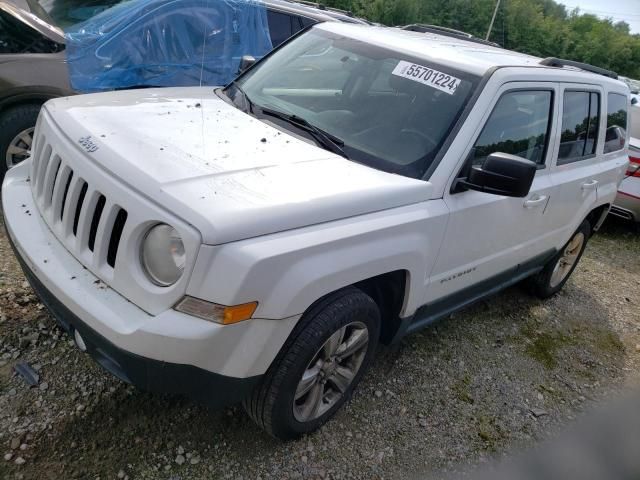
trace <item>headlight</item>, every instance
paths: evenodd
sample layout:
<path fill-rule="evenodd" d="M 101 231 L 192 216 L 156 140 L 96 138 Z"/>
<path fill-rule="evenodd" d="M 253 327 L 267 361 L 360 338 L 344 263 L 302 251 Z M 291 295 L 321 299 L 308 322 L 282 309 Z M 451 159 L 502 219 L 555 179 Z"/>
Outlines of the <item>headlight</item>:
<path fill-rule="evenodd" d="M 183 242 L 178 232 L 172 227 L 166 224 L 158 224 L 149 229 L 142 243 L 141 256 L 141 262 L 144 270 L 153 283 L 160 286 L 169 286 L 178 281 L 184 270 L 186 256 Z"/>

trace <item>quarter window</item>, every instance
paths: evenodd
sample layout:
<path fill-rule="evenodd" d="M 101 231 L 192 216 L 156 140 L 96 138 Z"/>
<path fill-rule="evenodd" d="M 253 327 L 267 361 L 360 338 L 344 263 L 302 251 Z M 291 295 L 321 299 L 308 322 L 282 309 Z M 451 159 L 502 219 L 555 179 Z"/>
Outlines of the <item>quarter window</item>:
<path fill-rule="evenodd" d="M 627 97 L 623 95 L 615 93 L 609 93 L 607 100 L 607 128 L 605 138 L 604 153 L 608 153 L 620 150 L 624 147 L 626 137 L 627 121 Z"/>
<path fill-rule="evenodd" d="M 293 32 L 292 27 L 292 17 L 286 14 L 269 10 L 267 12 L 269 29 L 273 47 L 276 47 L 292 36 Z"/>
<path fill-rule="evenodd" d="M 304 17 L 300 17 L 301 23 L 302 23 L 302 27 L 305 28 L 318 22 L 310 18 Z"/>
<path fill-rule="evenodd" d="M 516 155 L 542 165 L 544 162 L 549 133 L 553 94 L 551 91 L 515 91 L 506 93 L 500 98 L 474 146 L 470 154 L 474 165 L 482 164 L 488 155 L 499 152 Z"/>
<path fill-rule="evenodd" d="M 564 100 L 560 148 L 558 158 L 558 164 L 564 164 L 590 157 L 596 152 L 598 130 L 600 115 L 600 95 L 594 92 L 576 91 L 565 91 Z"/>

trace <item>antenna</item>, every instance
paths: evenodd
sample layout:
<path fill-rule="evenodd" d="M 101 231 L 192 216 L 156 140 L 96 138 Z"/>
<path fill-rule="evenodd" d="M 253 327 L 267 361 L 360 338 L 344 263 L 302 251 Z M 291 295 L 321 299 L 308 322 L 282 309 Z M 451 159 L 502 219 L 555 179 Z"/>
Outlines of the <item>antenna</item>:
<path fill-rule="evenodd" d="M 202 89 L 201 87 L 199 92 L 201 96 L 200 100 L 201 130 L 202 147 L 203 159 L 206 153 L 205 144 L 204 121 L 204 102 L 202 96 Z M 201 61 L 201 66 L 199 82 L 199 86 L 202 87 L 205 54 L 207 34 L 207 27 L 205 21 L 203 29 L 203 43 Z M 209 0 L 207 0 L 206 5 L 206 10 L 208 10 Z"/>
<path fill-rule="evenodd" d="M 496 6 L 494 10 L 493 14 L 487 33 L 485 38 L 488 42 L 493 27 L 500 3 L 501 0 L 497 0 Z"/>
<path fill-rule="evenodd" d="M 203 74 L 204 66 L 204 60 L 206 44 L 207 34 L 207 29 L 206 24 L 205 22 L 203 29 L 203 43 L 201 59 L 201 66 L 199 82 L 199 86 L 202 87 Z M 206 7 L 205 11 L 207 9 L 208 9 L 209 0 L 207 0 Z"/>

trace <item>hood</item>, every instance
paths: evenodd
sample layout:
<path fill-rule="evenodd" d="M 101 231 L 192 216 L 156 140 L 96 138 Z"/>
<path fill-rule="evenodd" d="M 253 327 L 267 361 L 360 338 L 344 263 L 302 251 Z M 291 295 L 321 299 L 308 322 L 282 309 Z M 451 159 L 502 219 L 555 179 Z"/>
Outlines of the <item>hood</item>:
<path fill-rule="evenodd" d="M 430 183 L 379 171 L 350 161 L 256 119 L 220 99 L 211 88 L 198 87 L 123 91 L 62 98 L 46 103 L 47 112 L 83 155 L 98 163 L 121 181 L 196 227 L 200 231 L 204 244 L 219 244 L 325 222 L 428 200 L 432 189 Z M 92 153 L 83 150 L 77 141 L 88 136 L 96 148 Z"/>

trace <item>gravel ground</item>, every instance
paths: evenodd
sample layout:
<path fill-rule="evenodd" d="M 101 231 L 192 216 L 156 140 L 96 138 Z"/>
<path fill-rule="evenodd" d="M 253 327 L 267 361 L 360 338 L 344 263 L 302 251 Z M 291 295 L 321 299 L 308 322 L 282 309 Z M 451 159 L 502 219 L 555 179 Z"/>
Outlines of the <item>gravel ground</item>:
<path fill-rule="evenodd" d="M 239 406 L 214 412 L 180 398 L 145 394 L 113 378 L 76 349 L 45 311 L 25 281 L 2 230 L 0 234 L 0 450 L 0 479 L 177 479 L 415 478 L 465 470 L 535 444 L 576 421 L 589 405 L 608 398 L 627 384 L 638 385 L 640 356 L 640 237 L 633 226 L 608 219 L 602 232 L 593 238 L 577 271 L 559 295 L 542 303 L 516 287 L 455 315 L 448 320 L 404 340 L 398 347 L 383 349 L 350 404 L 316 434 L 286 444 L 271 439 L 254 426 Z M 39 373 L 39 385 L 30 388 L 13 370 L 15 363 L 26 361 Z"/>

